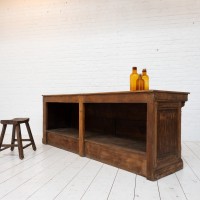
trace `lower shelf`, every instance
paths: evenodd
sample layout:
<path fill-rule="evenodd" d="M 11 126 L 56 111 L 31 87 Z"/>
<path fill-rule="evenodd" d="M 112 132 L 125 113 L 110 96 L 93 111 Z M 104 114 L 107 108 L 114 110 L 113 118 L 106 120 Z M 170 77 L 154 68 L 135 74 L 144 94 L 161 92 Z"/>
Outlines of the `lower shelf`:
<path fill-rule="evenodd" d="M 141 153 L 142 154 L 146 152 L 146 143 L 143 141 L 136 140 L 123 138 L 121 137 L 117 137 L 109 135 L 92 135 L 92 137 L 90 133 L 90 136 L 86 137 L 85 141 L 87 142 L 88 141 L 92 142 L 96 144 L 101 144 L 107 146 L 108 146 L 111 148 L 119 149 L 123 149 L 129 151 L 137 153 Z"/>
<path fill-rule="evenodd" d="M 85 140 L 86 142 L 89 141 L 97 144 L 108 145 L 113 148 L 123 149 L 129 151 L 139 153 L 145 153 L 146 151 L 146 145 L 145 141 L 129 139 L 121 137 L 117 137 L 110 135 L 106 135 L 95 132 L 86 131 L 85 136 Z M 79 134 L 78 129 L 72 128 L 58 128 L 60 129 L 55 129 L 47 130 L 48 137 L 48 143 L 53 141 L 51 140 L 53 136 L 54 138 L 54 142 L 56 142 L 57 141 L 59 148 L 61 141 L 62 143 L 61 139 L 66 139 L 78 142 L 78 140 Z M 66 144 L 67 147 L 70 144 Z M 77 152 L 79 151 L 77 150 L 76 150 Z"/>
<path fill-rule="evenodd" d="M 85 156 L 120 168 L 145 176 L 146 176 L 146 143 L 143 141 L 134 140 L 125 138 L 108 135 L 103 135 L 98 133 L 90 132 L 86 131 L 85 136 Z M 79 153 L 79 148 L 78 129 L 67 128 L 57 129 L 47 130 L 47 144 L 70 151 L 75 153 Z"/>
<path fill-rule="evenodd" d="M 53 133 L 58 135 L 62 135 L 68 137 L 70 137 L 78 139 L 78 135 L 79 135 L 78 129 L 72 128 L 61 128 L 57 129 L 53 129 L 47 130 L 47 133 Z"/>
<path fill-rule="evenodd" d="M 47 130 L 47 144 L 63 149 L 76 153 L 78 153 L 79 146 L 78 141 L 78 131 L 77 129 L 67 128 L 61 128 L 59 129 L 55 129 Z"/>
<path fill-rule="evenodd" d="M 144 152 L 145 148 L 143 143 L 142 142 L 130 141 L 126 139 L 113 137 L 112 136 L 108 137 L 102 136 L 98 136 L 94 137 L 86 138 L 85 143 L 85 155 L 90 158 L 118 167 L 141 175 L 146 177 L 146 153 Z"/>

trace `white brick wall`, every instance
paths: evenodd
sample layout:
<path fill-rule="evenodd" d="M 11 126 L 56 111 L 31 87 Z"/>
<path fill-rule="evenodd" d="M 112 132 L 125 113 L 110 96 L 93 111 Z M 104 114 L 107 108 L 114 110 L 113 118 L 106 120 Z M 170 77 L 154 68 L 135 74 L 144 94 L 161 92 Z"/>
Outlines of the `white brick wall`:
<path fill-rule="evenodd" d="M 182 134 L 184 140 L 200 140 L 200 77 L 200 0 L 145 0 L 141 1 L 137 0 L 13 0 L 0 0 L 0 101 L 0 119 L 22 116 L 29 116 L 34 134 L 42 134 L 42 94 L 67 93 L 129 90 L 129 76 L 132 66 L 138 66 L 140 70 L 146 67 L 150 76 L 150 89 L 156 89 L 186 91 L 191 92 L 188 101 L 183 109 L 182 122 Z"/>

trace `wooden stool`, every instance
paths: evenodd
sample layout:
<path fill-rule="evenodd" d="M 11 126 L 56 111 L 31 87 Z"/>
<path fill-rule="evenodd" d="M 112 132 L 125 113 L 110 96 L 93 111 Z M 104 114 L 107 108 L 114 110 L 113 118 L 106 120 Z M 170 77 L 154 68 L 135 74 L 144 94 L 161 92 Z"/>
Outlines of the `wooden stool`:
<path fill-rule="evenodd" d="M 11 151 L 15 150 L 14 149 L 14 147 L 18 147 L 19 154 L 19 158 L 21 159 L 25 158 L 24 157 L 23 149 L 31 145 L 32 145 L 33 150 L 35 151 L 36 149 L 35 143 L 33 138 L 29 124 L 29 118 L 15 118 L 11 120 L 1 120 L 1 124 L 3 124 L 3 126 L 0 138 L 0 151 L 2 151 L 6 149 L 11 147 Z M 6 130 L 7 125 L 13 125 L 12 134 L 11 144 L 2 144 L 3 142 L 4 137 Z M 28 133 L 30 139 L 22 139 L 21 135 L 21 131 L 20 124 L 23 124 L 21 123 L 25 123 Z M 31 141 L 30 143 L 24 146 L 23 147 L 22 141 Z M 15 139 L 15 135 L 17 134 L 17 139 Z M 17 142 L 17 144 L 14 143 Z"/>

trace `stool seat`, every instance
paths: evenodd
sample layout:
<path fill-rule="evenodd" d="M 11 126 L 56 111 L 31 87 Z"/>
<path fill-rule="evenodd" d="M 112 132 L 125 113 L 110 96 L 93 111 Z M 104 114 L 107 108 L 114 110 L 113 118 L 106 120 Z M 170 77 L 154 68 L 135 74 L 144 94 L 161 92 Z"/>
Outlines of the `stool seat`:
<path fill-rule="evenodd" d="M 12 152 L 14 149 L 14 147 L 18 147 L 19 154 L 19 158 L 21 159 L 25 158 L 24 157 L 23 149 L 31 145 L 32 145 L 33 150 L 35 151 L 36 149 L 35 143 L 33 138 L 29 123 L 29 118 L 13 118 L 15 119 L 7 120 L 1 120 L 0 123 L 4 125 L 3 126 L 0 138 L 0 151 L 2 151 L 10 147 Z M 7 125 L 13 125 L 12 136 L 11 140 L 11 144 L 3 144 L 3 141 L 6 130 Z M 28 132 L 29 138 L 30 139 L 22 139 L 21 132 L 20 124 L 22 124 L 25 123 Z M 30 141 L 30 143 L 23 146 L 22 142 L 24 141 Z M 15 139 L 15 137 L 17 134 L 17 139 Z M 14 143 L 17 142 L 17 144 Z"/>
<path fill-rule="evenodd" d="M 1 124 L 19 124 L 29 122 L 29 118 L 13 118 L 15 119 L 7 120 L 1 120 Z"/>

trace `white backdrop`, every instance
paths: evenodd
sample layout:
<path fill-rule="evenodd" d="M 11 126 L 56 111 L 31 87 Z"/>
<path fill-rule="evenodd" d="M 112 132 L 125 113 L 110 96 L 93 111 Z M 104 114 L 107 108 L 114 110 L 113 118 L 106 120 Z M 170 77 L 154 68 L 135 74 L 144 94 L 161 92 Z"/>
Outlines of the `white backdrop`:
<path fill-rule="evenodd" d="M 129 76 L 132 66 L 138 66 L 139 70 L 147 68 L 150 79 L 150 89 L 186 91 L 191 92 L 182 113 L 182 139 L 187 140 L 200 140 L 200 77 L 200 0 L 156 0 L 152 1 L 146 0 L 142 1 L 136 0 L 103 0 L 99 1 L 91 0 L 0 0 L 0 119 L 11 118 L 21 116 L 31 118 L 31 126 L 34 134 L 42 135 L 42 94 L 73 93 L 129 90 Z"/>

